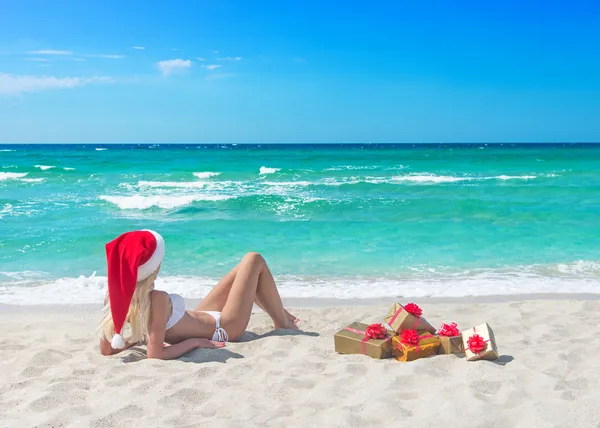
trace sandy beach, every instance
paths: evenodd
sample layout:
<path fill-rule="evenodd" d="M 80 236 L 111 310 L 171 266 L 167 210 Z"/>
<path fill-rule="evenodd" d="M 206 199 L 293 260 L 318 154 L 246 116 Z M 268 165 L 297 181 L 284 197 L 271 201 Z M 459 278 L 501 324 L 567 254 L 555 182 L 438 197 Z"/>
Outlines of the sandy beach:
<path fill-rule="evenodd" d="M 171 427 L 305 426 L 346 427 L 384 426 L 393 421 L 395 425 L 417 427 L 600 427 L 600 361 L 600 302 L 596 296 L 548 299 L 547 297 L 527 300 L 498 299 L 474 300 L 419 301 L 427 317 L 434 325 L 455 320 L 463 329 L 486 321 L 493 327 L 501 356 L 496 362 L 469 362 L 454 356 L 438 356 L 409 363 L 372 359 L 359 355 L 339 356 L 333 349 L 333 333 L 352 321 L 379 322 L 392 301 L 329 305 L 290 307 L 302 320 L 303 333 L 271 332 L 266 314 L 255 314 L 242 343 L 230 343 L 224 350 L 196 350 L 175 361 L 146 360 L 143 346 L 110 358 L 99 355 L 95 329 L 99 314 L 98 306 L 0 306 L 0 322 L 3 332 L 0 344 L 0 427 L 114 427 L 118 426 Z"/>

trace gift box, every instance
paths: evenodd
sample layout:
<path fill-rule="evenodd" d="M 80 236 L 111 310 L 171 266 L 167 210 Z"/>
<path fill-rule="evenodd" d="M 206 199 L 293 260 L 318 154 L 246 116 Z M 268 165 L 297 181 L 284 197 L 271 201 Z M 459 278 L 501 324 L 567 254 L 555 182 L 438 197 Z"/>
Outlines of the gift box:
<path fill-rule="evenodd" d="M 437 334 L 440 341 L 440 346 L 438 350 L 439 354 L 464 354 L 464 348 L 463 344 L 462 337 L 456 323 L 452 323 L 450 324 L 443 324 Z"/>
<path fill-rule="evenodd" d="M 401 335 L 395 336 L 392 339 L 392 353 L 398 361 L 406 362 L 428 357 L 432 355 L 436 355 L 440 346 L 440 341 L 438 337 L 426 331 L 417 332 L 416 330 L 410 329 L 408 330 L 404 330 Z"/>
<path fill-rule="evenodd" d="M 422 317 L 422 311 L 415 303 L 408 303 L 407 305 L 403 306 L 398 303 L 395 303 L 390 309 L 384 320 L 395 332 L 399 334 L 404 330 L 411 329 L 421 331 L 426 331 L 432 334 L 436 334 L 436 329 Z"/>
<path fill-rule="evenodd" d="M 499 358 L 499 356 L 493 332 L 489 325 L 486 323 L 462 332 L 462 338 L 464 349 L 467 361 L 486 360 L 494 360 Z"/>
<path fill-rule="evenodd" d="M 391 347 L 391 340 L 395 333 L 384 328 L 382 324 L 375 324 L 369 325 L 358 322 L 354 322 L 335 334 L 334 339 L 335 351 L 342 354 L 363 354 L 378 359 L 390 358 L 392 356 Z"/>

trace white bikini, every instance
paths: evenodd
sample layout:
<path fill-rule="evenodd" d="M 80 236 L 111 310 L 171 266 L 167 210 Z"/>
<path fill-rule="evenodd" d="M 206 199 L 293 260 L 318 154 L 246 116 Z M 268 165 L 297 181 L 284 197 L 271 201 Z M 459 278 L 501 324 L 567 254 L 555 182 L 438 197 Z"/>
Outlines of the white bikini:
<path fill-rule="evenodd" d="M 166 325 L 167 330 L 171 328 L 181 320 L 185 314 L 186 310 L 184 298 L 177 294 L 168 294 L 171 300 L 172 308 L 171 316 L 169 318 Z M 217 311 L 200 311 L 210 315 L 216 320 L 216 329 L 212 337 L 212 341 L 221 342 L 228 342 L 228 337 L 227 332 L 222 328 L 220 326 L 220 321 L 221 313 Z"/>

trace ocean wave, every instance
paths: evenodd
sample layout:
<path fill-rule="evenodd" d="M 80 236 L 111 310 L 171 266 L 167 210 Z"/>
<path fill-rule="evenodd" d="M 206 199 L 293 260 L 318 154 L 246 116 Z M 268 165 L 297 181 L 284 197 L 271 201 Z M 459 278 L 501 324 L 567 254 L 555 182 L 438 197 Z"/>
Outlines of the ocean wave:
<path fill-rule="evenodd" d="M 351 165 L 342 165 L 338 166 L 335 166 L 324 169 L 324 171 L 335 171 L 354 170 L 372 170 L 381 168 L 381 166 L 373 165 L 369 166 Z"/>
<path fill-rule="evenodd" d="M 400 176 L 393 176 L 392 180 L 401 182 L 406 181 L 418 183 L 432 183 L 436 184 L 441 183 L 449 183 L 467 181 L 501 180 L 529 180 L 538 178 L 534 175 L 511 176 L 507 175 L 491 176 L 478 177 L 476 176 L 452 176 L 423 173 L 414 173 Z"/>
<path fill-rule="evenodd" d="M 282 298 L 334 299 L 403 298 L 483 296 L 504 295 L 568 293 L 597 293 L 597 284 L 600 277 L 600 263 L 592 260 L 550 265 L 538 265 L 496 269 L 484 269 L 457 271 L 457 269 L 417 267 L 405 275 L 372 277 L 368 276 L 316 276 L 282 275 L 276 277 Z M 106 290 L 107 278 L 95 274 L 73 278 L 45 279 L 47 273 L 0 272 L 0 303 L 21 305 L 38 304 L 67 304 L 102 303 Z M 204 298 L 220 278 L 203 276 L 162 276 L 157 279 L 156 288 L 179 294 L 187 298 Z"/>
<path fill-rule="evenodd" d="M 34 167 L 41 169 L 43 171 L 51 169 L 56 168 L 55 166 L 39 165 L 35 165 Z"/>
<path fill-rule="evenodd" d="M 29 183 L 39 183 L 45 181 L 45 178 L 24 178 L 19 180 L 19 181 Z"/>
<path fill-rule="evenodd" d="M 414 175 L 396 176 L 392 177 L 392 180 L 397 181 L 407 181 L 419 183 L 446 183 L 464 181 L 472 180 L 475 178 L 471 177 L 441 176 L 433 174 L 422 174 L 420 175 Z"/>
<path fill-rule="evenodd" d="M 208 185 L 208 183 L 202 181 L 186 182 L 166 182 L 144 181 L 139 181 L 137 185 L 139 187 L 162 188 L 206 188 Z M 131 188 L 132 186 L 127 183 L 121 183 L 119 187 Z"/>
<path fill-rule="evenodd" d="M 71 171 L 75 170 L 75 168 L 69 167 L 64 167 L 63 170 L 67 171 Z"/>
<path fill-rule="evenodd" d="M 260 175 L 266 175 L 275 173 L 281 170 L 281 168 L 271 168 L 263 166 L 261 166 L 259 172 Z"/>
<path fill-rule="evenodd" d="M 235 196 L 222 195 L 191 194 L 187 195 L 165 195 L 143 196 L 139 195 L 127 196 L 113 196 L 101 195 L 100 199 L 113 204 L 124 210 L 143 210 L 155 207 L 166 209 L 170 209 L 188 205 L 200 201 L 220 201 L 235 198 Z"/>
<path fill-rule="evenodd" d="M 198 178 L 200 179 L 204 179 L 216 176 L 221 175 L 221 172 L 194 172 L 193 175 Z"/>
<path fill-rule="evenodd" d="M 537 177 L 538 176 L 531 175 L 517 176 L 513 176 L 502 175 L 494 177 L 490 177 L 490 179 L 507 180 L 518 179 L 525 180 L 536 179 Z"/>
<path fill-rule="evenodd" d="M 8 149 L 0 149 L 0 152 L 13 152 L 16 150 Z"/>
<path fill-rule="evenodd" d="M 105 151 L 108 149 L 104 148 L 97 148 L 94 150 L 99 151 Z"/>
<path fill-rule="evenodd" d="M 19 180 L 28 175 L 28 173 L 18 173 L 4 172 L 0 172 L 0 181 L 13 180 Z"/>
<path fill-rule="evenodd" d="M 0 219 L 4 217 L 4 215 L 13 213 L 12 212 L 12 208 L 13 208 L 12 204 L 8 203 L 6 203 L 0 211 Z M 4 272 L 0 272 L 0 276 L 2 274 L 8 275 L 8 273 Z"/>

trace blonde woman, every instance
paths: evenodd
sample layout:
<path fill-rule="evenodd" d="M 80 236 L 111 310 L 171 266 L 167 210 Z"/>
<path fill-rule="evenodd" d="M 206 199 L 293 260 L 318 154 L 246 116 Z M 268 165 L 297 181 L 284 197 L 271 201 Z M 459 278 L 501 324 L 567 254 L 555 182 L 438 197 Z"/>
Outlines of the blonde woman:
<path fill-rule="evenodd" d="M 238 341 L 248 325 L 254 303 L 260 306 L 273 320 L 274 328 L 297 329 L 298 320 L 284 309 L 273 277 L 264 259 L 257 253 L 248 253 L 234 269 L 228 273 L 193 311 L 186 310 L 184 300 L 181 296 L 153 289 L 164 255 L 165 247 L 163 238 L 155 231 L 144 230 L 125 233 L 106 245 L 108 272 L 108 294 L 105 304 L 101 326 L 100 352 L 104 355 L 112 355 L 140 342 L 146 342 L 148 358 L 174 359 L 196 348 L 223 348 L 226 341 Z M 121 334 L 127 322 L 130 326 L 130 336 L 125 340 Z M 164 346 L 165 342 L 172 346 Z"/>

